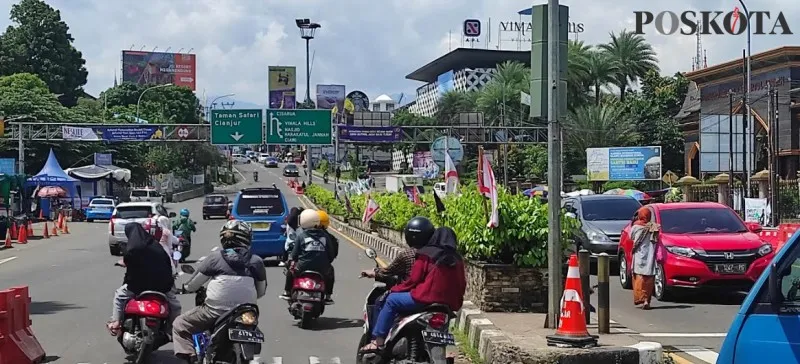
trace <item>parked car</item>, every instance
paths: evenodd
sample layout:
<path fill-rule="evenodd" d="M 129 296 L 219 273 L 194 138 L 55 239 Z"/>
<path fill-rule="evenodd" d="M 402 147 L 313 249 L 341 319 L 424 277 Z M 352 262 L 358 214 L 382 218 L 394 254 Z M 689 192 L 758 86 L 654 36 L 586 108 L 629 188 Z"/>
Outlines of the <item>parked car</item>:
<path fill-rule="evenodd" d="M 562 204 L 567 214 L 580 222 L 579 227 L 572 232 L 575 243 L 573 252 L 584 248 L 593 254 L 607 253 L 616 259 L 622 230 L 630 221 L 631 216 L 642 206 L 634 197 L 618 195 L 584 195 L 565 198 Z"/>
<path fill-rule="evenodd" d="M 232 153 L 231 158 L 233 164 L 247 164 L 251 163 L 251 159 L 242 154 L 233 154 Z"/>
<path fill-rule="evenodd" d="M 146 187 L 144 188 L 136 188 L 131 191 L 130 198 L 130 202 L 157 202 L 163 205 L 165 201 L 164 200 L 164 196 L 153 187 Z"/>
<path fill-rule="evenodd" d="M 96 197 L 91 199 L 88 206 L 85 210 L 85 216 L 87 222 L 92 222 L 95 220 L 110 220 L 116 205 L 116 201 L 110 198 Z"/>
<path fill-rule="evenodd" d="M 746 223 L 730 208 L 721 204 L 709 202 L 686 202 L 684 203 L 662 203 L 646 205 L 651 210 L 653 221 L 661 225 L 659 240 L 667 252 L 664 262 L 656 266 L 655 289 L 654 296 L 661 301 L 668 301 L 678 289 L 685 288 L 712 287 L 720 287 L 727 290 L 748 290 L 768 266 L 774 255 L 773 247 L 761 240 L 758 234 L 762 228 L 758 223 Z M 633 242 L 630 237 L 630 223 L 623 231 L 619 247 L 620 285 L 629 290 L 632 286 L 631 275 L 632 248 Z"/>
<path fill-rule="evenodd" d="M 277 158 L 273 157 L 268 157 L 263 163 L 265 167 L 270 168 L 277 168 L 279 164 Z"/>
<path fill-rule="evenodd" d="M 112 214 L 109 224 L 109 246 L 111 255 L 116 256 L 123 255 L 127 244 L 127 237 L 124 232 L 125 226 L 129 223 L 141 223 L 146 219 L 157 215 L 168 216 L 171 218 L 177 215 L 173 212 L 169 214 L 162 204 L 158 202 L 128 202 L 117 205 Z"/>
<path fill-rule="evenodd" d="M 227 217 L 228 211 L 228 207 L 229 199 L 225 195 L 217 194 L 214 194 L 205 196 L 202 209 L 202 215 L 204 220 L 217 216 L 222 217 Z"/>
<path fill-rule="evenodd" d="M 284 219 L 288 211 L 287 203 L 280 189 L 276 188 L 247 188 L 240 191 L 234 199 L 231 215 L 232 218 L 250 223 L 253 229 L 251 251 L 255 255 L 262 258 L 282 256 L 284 252 L 285 234 Z"/>
<path fill-rule="evenodd" d="M 288 164 L 284 167 L 283 172 L 283 176 L 288 177 L 299 177 L 299 170 L 296 164 Z"/>

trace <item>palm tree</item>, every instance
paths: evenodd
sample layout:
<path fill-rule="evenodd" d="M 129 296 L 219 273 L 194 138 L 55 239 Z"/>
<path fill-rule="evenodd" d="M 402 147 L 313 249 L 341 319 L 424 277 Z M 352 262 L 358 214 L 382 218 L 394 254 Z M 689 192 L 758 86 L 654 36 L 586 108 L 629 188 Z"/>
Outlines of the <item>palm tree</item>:
<path fill-rule="evenodd" d="M 485 123 L 491 125 L 503 125 L 504 121 L 501 116 L 505 116 L 505 121 L 509 121 L 508 125 L 516 125 L 523 120 L 527 120 L 529 112 L 527 105 L 522 105 L 520 101 L 520 91 L 530 94 L 530 69 L 520 62 L 505 62 L 498 65 L 493 78 L 477 95 L 476 103 L 478 108 L 484 115 Z"/>
<path fill-rule="evenodd" d="M 632 145 L 638 142 L 640 138 L 636 124 L 621 102 L 605 102 L 598 105 L 585 105 L 570 112 L 567 116 L 564 127 L 569 147 L 573 148 L 578 155 L 584 155 L 585 149 L 595 147 L 624 146 Z"/>
<path fill-rule="evenodd" d="M 437 106 L 436 118 L 441 125 L 450 125 L 457 124 L 458 115 L 463 112 L 476 112 L 475 100 L 477 97 L 477 92 L 471 92 L 449 91 L 443 95 L 439 100 Z"/>
<path fill-rule="evenodd" d="M 583 105 L 587 100 L 587 87 L 591 84 L 589 75 L 588 62 L 592 48 L 591 46 L 585 45 L 583 41 L 578 41 L 570 40 L 568 44 L 568 54 L 567 58 L 568 62 L 567 77 L 567 96 L 568 108 L 572 109 L 577 105 Z"/>
<path fill-rule="evenodd" d="M 592 50 L 588 55 L 586 62 L 587 77 L 591 84 L 594 90 L 595 105 L 599 105 L 601 100 L 601 88 L 610 83 L 614 83 L 616 79 L 615 78 L 619 73 L 619 67 L 612 61 L 607 53 L 596 50 Z"/>
<path fill-rule="evenodd" d="M 639 78 L 643 77 L 649 70 L 658 70 L 656 54 L 651 45 L 647 43 L 643 36 L 624 30 L 618 35 L 611 33 L 611 41 L 607 44 L 602 44 L 598 47 L 605 52 L 616 65 L 619 70 L 615 78 L 615 84 L 620 90 L 620 100 L 624 100 L 626 90 L 629 84 L 637 82 Z"/>

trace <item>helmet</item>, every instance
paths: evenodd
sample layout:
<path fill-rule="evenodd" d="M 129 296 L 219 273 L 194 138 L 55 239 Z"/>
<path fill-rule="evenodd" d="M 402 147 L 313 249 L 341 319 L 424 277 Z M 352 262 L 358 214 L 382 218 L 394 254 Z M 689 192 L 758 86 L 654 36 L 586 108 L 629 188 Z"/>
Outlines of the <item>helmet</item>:
<path fill-rule="evenodd" d="M 330 224 L 330 218 L 327 212 L 322 210 L 318 210 L 317 212 L 318 212 L 320 220 L 320 224 L 323 228 L 327 228 Z"/>
<path fill-rule="evenodd" d="M 146 232 L 152 236 L 153 236 L 156 241 L 160 241 L 163 231 L 163 229 L 159 225 L 156 217 L 150 217 L 140 223 Z"/>
<path fill-rule="evenodd" d="M 184 217 L 189 217 L 190 215 L 190 211 L 188 209 L 184 208 L 180 210 L 180 215 Z"/>
<path fill-rule="evenodd" d="M 316 210 L 310 209 L 306 209 L 301 212 L 299 219 L 299 226 L 304 229 L 311 229 L 316 227 L 320 225 L 321 221 L 320 215 Z"/>
<path fill-rule="evenodd" d="M 220 231 L 220 241 L 224 249 L 243 247 L 249 249 L 252 239 L 252 227 L 247 223 L 240 220 L 227 220 Z"/>
<path fill-rule="evenodd" d="M 408 221 L 404 230 L 404 237 L 407 244 L 411 247 L 417 249 L 426 245 L 434 234 L 435 228 L 432 222 L 428 218 L 417 216 Z"/>

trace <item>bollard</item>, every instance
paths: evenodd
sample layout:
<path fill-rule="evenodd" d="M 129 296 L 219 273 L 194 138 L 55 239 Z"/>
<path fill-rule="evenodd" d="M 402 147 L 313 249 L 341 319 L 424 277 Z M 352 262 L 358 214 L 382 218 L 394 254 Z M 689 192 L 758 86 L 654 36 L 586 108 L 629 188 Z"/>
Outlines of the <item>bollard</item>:
<path fill-rule="evenodd" d="M 610 256 L 605 253 L 601 253 L 598 258 L 597 264 L 598 266 L 598 305 L 597 309 L 598 317 L 598 332 L 602 334 L 610 334 L 610 294 L 609 290 L 610 260 Z"/>
<path fill-rule="evenodd" d="M 581 289 L 583 296 L 584 313 L 586 325 L 590 324 L 591 314 L 591 302 L 590 298 L 591 294 L 590 283 L 590 252 L 585 249 L 581 249 L 578 253 L 578 258 L 581 283 Z"/>

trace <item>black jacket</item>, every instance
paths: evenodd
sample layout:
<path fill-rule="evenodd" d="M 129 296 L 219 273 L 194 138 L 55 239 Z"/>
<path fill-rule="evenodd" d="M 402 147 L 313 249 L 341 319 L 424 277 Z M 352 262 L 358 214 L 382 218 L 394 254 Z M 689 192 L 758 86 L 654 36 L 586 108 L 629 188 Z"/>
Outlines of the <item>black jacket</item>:
<path fill-rule="evenodd" d="M 329 235 L 326 231 L 319 229 L 300 229 L 297 234 L 291 255 L 291 259 L 296 262 L 296 269 L 301 272 L 307 270 L 316 271 L 324 274 L 330 269 L 331 263 L 331 259 L 329 255 L 329 248 L 330 240 Z"/>
<path fill-rule="evenodd" d="M 127 268 L 123 283 L 127 285 L 127 289 L 137 295 L 144 291 L 155 291 L 166 293 L 173 289 L 174 283 L 171 259 L 160 244 L 138 223 L 128 223 L 125 227 L 125 232 L 128 239 L 127 248 L 123 260 Z"/>

